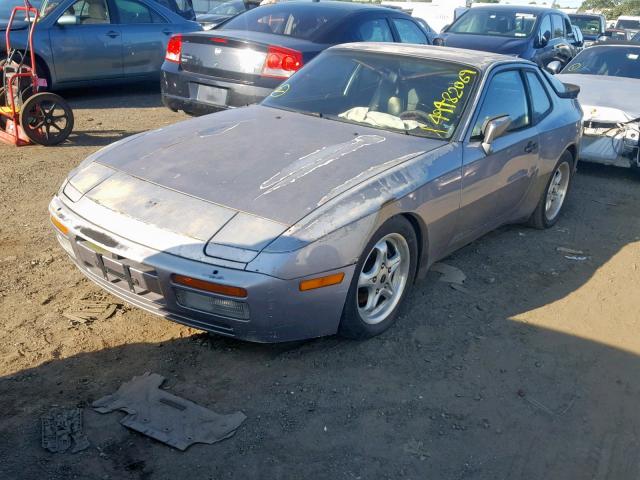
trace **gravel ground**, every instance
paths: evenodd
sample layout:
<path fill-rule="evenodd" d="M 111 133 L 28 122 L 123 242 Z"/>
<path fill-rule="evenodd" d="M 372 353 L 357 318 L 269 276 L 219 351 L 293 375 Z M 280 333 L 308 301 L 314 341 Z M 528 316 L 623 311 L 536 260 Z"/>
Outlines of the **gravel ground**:
<path fill-rule="evenodd" d="M 468 277 L 464 289 L 453 289 L 433 272 L 415 286 L 399 323 L 384 335 L 361 343 L 333 337 L 291 344 L 257 345 L 204 334 L 123 305 L 109 319 L 75 323 L 63 315 L 89 301 L 118 302 L 87 281 L 69 262 L 55 241 L 47 216 L 47 204 L 71 168 L 96 149 L 125 136 L 186 119 L 161 107 L 157 90 L 144 86 L 135 88 L 66 92 L 76 114 L 76 129 L 68 143 L 54 148 L 29 147 L 18 149 L 0 145 L 0 443 L 0 479 L 224 479 L 228 478 L 401 479 L 636 479 L 640 477 L 640 419 L 636 408 L 640 399 L 640 221 L 640 178 L 625 170 L 582 164 L 564 214 L 555 228 L 542 232 L 514 225 L 489 234 L 444 261 L 463 270 Z M 79 453 L 50 454 L 40 446 L 40 416 L 55 406 L 83 406 L 116 390 L 122 382 L 148 371 L 166 376 L 168 390 L 223 414 L 241 410 L 249 417 L 232 438 L 214 445 L 194 445 L 183 453 L 120 426 L 121 413 L 102 415 L 85 408 L 85 428 L 91 447 Z M 577 261 L 557 247 L 583 251 Z"/>

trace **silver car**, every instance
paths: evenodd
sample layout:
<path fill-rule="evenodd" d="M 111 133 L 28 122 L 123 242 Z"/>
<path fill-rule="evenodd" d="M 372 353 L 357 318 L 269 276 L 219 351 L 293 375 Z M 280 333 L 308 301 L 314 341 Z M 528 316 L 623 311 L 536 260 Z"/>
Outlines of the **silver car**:
<path fill-rule="evenodd" d="M 361 43 L 330 48 L 273 91 L 261 104 L 209 115 L 124 139 L 92 155 L 70 174 L 49 206 L 58 239 L 80 270 L 94 282 L 130 303 L 180 323 L 216 333 L 254 341 L 278 342 L 335 334 L 363 338 L 381 333 L 392 324 L 415 279 L 425 274 L 432 263 L 500 225 L 512 222 L 528 222 L 539 229 L 554 225 L 560 214 L 574 174 L 581 129 L 581 112 L 573 90 L 544 73 L 533 63 L 508 56 L 455 49 L 412 45 Z"/>

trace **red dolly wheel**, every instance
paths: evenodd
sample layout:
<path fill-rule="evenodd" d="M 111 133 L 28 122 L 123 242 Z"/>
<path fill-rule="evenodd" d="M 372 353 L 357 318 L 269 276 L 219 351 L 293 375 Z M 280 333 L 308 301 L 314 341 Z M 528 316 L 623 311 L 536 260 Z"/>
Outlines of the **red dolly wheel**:
<path fill-rule="evenodd" d="M 26 136 L 34 143 L 46 146 L 56 145 L 66 140 L 73 128 L 74 120 L 73 113 L 67 102 L 61 96 L 48 92 L 38 93 L 30 97 L 23 103 L 20 114 L 20 124 Z"/>

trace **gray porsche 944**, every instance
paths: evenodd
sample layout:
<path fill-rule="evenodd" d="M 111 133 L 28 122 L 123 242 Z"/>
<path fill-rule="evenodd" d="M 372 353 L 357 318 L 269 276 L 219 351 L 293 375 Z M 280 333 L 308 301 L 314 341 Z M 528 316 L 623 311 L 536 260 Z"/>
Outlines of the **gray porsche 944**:
<path fill-rule="evenodd" d="M 576 99 L 577 89 L 566 86 L 530 62 L 508 56 L 449 48 L 392 44 L 359 43 L 331 47 L 272 92 L 261 104 L 208 115 L 126 138 L 91 155 L 72 172 L 50 203 L 50 216 L 60 242 L 80 270 L 101 287 L 128 302 L 179 323 L 215 333 L 260 342 L 288 341 L 338 333 L 362 339 L 382 332 L 394 322 L 411 286 L 434 262 L 502 224 L 525 221 L 540 229 L 553 225 L 560 215 L 575 171 L 580 141 L 582 113 Z"/>

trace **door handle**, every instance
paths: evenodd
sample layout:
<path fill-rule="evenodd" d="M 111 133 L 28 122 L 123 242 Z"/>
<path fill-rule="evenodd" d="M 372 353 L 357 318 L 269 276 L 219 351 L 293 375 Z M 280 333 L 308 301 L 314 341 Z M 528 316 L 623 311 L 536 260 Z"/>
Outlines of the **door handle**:
<path fill-rule="evenodd" d="M 111 38 L 115 38 L 119 36 L 120 34 L 119 32 L 115 31 L 110 31 L 105 34 L 105 35 Z"/>
<path fill-rule="evenodd" d="M 173 34 L 174 33 L 170 30 L 166 29 L 161 31 L 163 32 L 162 33 L 168 36 Z"/>
<path fill-rule="evenodd" d="M 529 141 L 525 147 L 524 149 L 525 153 L 531 153 L 535 151 L 536 151 L 538 146 L 536 142 L 530 141 Z"/>

